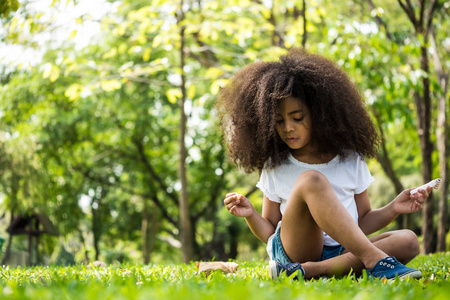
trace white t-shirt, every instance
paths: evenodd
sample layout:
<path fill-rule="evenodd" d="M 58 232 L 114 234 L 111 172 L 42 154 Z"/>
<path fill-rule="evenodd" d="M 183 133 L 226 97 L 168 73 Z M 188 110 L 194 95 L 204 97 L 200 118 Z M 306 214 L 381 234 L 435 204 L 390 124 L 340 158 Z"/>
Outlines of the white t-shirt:
<path fill-rule="evenodd" d="M 292 187 L 299 176 L 299 175 L 308 170 L 315 170 L 323 174 L 329 181 L 335 193 L 343 205 L 358 224 L 358 213 L 354 195 L 364 192 L 375 179 L 371 174 L 364 159 L 356 153 L 348 155 L 343 161 L 337 156 L 327 163 L 323 164 L 309 164 L 301 162 L 296 159 L 290 154 L 286 163 L 271 169 L 264 169 L 256 186 L 261 190 L 268 199 L 274 202 L 280 203 L 280 211 L 283 216 Z M 339 244 L 324 232 L 324 245 L 332 246 Z M 271 244 L 273 236 L 270 236 L 268 243 L 268 249 Z"/>

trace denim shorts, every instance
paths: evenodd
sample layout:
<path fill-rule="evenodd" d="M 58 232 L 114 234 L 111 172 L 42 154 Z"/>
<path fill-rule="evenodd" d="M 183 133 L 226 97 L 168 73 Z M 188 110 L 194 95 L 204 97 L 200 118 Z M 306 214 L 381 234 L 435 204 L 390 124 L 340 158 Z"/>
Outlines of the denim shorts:
<path fill-rule="evenodd" d="M 278 226 L 275 234 L 272 240 L 272 259 L 277 260 L 284 264 L 288 263 L 292 263 L 292 262 L 287 255 L 283 247 L 280 236 L 280 226 Z M 340 245 L 332 246 L 328 246 L 324 245 L 322 254 L 318 261 L 322 261 L 341 255 L 345 249 Z"/>

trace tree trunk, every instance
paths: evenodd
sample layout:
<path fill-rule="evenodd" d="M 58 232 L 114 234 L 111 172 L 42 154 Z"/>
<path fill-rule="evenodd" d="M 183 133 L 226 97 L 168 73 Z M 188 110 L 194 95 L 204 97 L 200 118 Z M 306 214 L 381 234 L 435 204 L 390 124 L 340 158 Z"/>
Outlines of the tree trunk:
<path fill-rule="evenodd" d="M 396 194 L 400 194 L 404 189 L 404 188 L 399 179 L 394 169 L 386 147 L 386 141 L 383 128 L 381 127 L 382 122 L 380 114 L 376 108 L 372 105 L 372 111 L 375 117 L 377 127 L 380 134 L 381 141 L 380 146 L 380 151 L 377 155 L 377 160 L 380 164 L 383 170 L 386 175 L 391 181 L 394 187 Z M 404 228 L 408 228 L 408 215 L 404 214 L 399 216 L 396 220 L 398 230 L 399 229 Z"/>
<path fill-rule="evenodd" d="M 419 117 L 419 133 L 422 156 L 422 177 L 424 184 L 432 180 L 432 152 L 433 148 L 430 139 L 431 110 L 430 85 L 428 77 L 429 75 L 429 68 L 427 52 L 427 48 L 423 45 L 421 48 L 421 68 L 427 76 L 422 77 L 423 91 L 423 96 L 421 97 L 416 93 L 416 106 L 422 108 L 418 109 Z M 433 220 L 434 212 L 434 204 L 433 195 L 432 193 L 425 202 L 423 212 L 423 225 L 422 229 L 423 241 L 423 253 L 427 254 L 434 251 L 434 224 Z"/>
<path fill-rule="evenodd" d="M 446 105 L 446 100 L 444 96 L 439 99 L 438 132 L 437 140 L 438 139 L 437 145 L 439 154 L 440 175 L 442 180 L 441 194 L 439 200 L 439 205 L 437 247 L 437 251 L 445 252 L 446 250 L 447 219 L 448 209 L 447 199 L 448 191 L 449 178 L 448 177 L 448 170 L 447 159 L 448 155 L 447 138 L 447 134 Z"/>
<path fill-rule="evenodd" d="M 432 27 L 433 16 L 437 7 L 438 1 L 420 1 L 420 5 L 415 6 L 408 0 L 406 1 L 398 0 L 398 2 L 408 17 L 414 28 L 416 35 L 421 44 L 420 68 L 424 73 L 422 80 L 423 92 L 422 96 L 417 92 L 414 93 L 414 98 L 417 111 L 418 131 L 422 155 L 422 179 L 424 183 L 430 182 L 432 174 L 432 155 L 433 147 L 430 140 L 431 98 L 430 100 L 429 63 L 427 53 L 427 47 L 429 39 L 429 35 Z M 422 230 L 423 242 L 422 253 L 430 253 L 434 251 L 434 224 L 433 222 L 434 208 L 433 194 L 432 193 L 425 203 L 422 214 L 423 218 Z M 416 15 L 415 7 L 420 11 Z M 429 4 L 428 9 L 425 7 Z"/>
<path fill-rule="evenodd" d="M 89 257 L 87 248 L 84 236 L 83 235 L 83 231 L 78 228 L 77 230 L 79 234 L 80 242 L 82 243 L 84 250 L 84 259 L 85 264 L 88 264 L 89 262 Z"/>
<path fill-rule="evenodd" d="M 32 232 L 33 230 L 32 221 L 30 218 L 26 227 L 28 231 L 28 245 L 27 249 L 28 255 L 26 262 L 27 267 L 28 266 L 31 266 L 33 262 L 32 261 L 32 256 L 33 256 L 32 252 L 33 246 L 33 239 Z"/>
<path fill-rule="evenodd" d="M 39 233 L 37 233 L 34 237 L 34 242 L 35 242 L 34 246 L 35 260 L 35 265 L 39 265 L 40 264 L 39 249 Z M 40 223 L 37 217 L 36 216 L 35 223 L 35 228 L 36 232 L 39 232 L 40 224 Z"/>
<path fill-rule="evenodd" d="M 446 252 L 446 236 L 448 227 L 447 222 L 448 206 L 447 199 L 449 184 L 449 178 L 448 174 L 449 170 L 447 160 L 449 155 L 448 144 L 448 130 L 447 107 L 446 99 L 448 82 L 448 75 L 443 70 L 439 55 L 438 48 L 435 41 L 434 32 L 432 32 L 430 36 L 430 44 L 433 49 L 433 55 L 434 67 L 437 74 L 439 84 L 442 90 L 442 94 L 438 101 L 438 112 L 437 135 L 437 145 L 439 156 L 440 176 L 442 180 L 440 190 L 438 223 L 437 240 L 437 251 Z"/>
<path fill-rule="evenodd" d="M 93 242 L 95 253 L 95 261 L 99 260 L 100 252 L 99 246 L 100 234 L 100 230 L 99 225 L 100 227 L 99 217 L 99 213 L 97 210 L 101 207 L 99 206 L 98 205 L 97 209 L 92 206 L 92 226 L 93 238 Z"/>
<path fill-rule="evenodd" d="M 155 245 L 156 240 L 156 236 L 159 230 L 159 228 L 161 224 L 161 219 L 158 213 L 158 208 L 154 207 L 152 210 L 151 224 L 149 232 L 148 245 L 149 259 L 149 263 L 151 259 L 151 253 L 153 252 Z"/>
<path fill-rule="evenodd" d="M 189 263 L 193 258 L 194 253 L 193 248 L 194 244 L 192 238 L 193 234 L 189 208 L 187 185 L 186 164 L 187 153 L 185 143 L 187 117 L 185 112 L 186 92 L 186 80 L 184 72 L 185 60 L 185 27 L 183 24 L 180 29 L 181 46 L 180 47 L 180 66 L 182 83 L 180 87 L 182 92 L 182 96 L 179 102 L 180 116 L 179 150 L 179 161 L 178 172 L 181 185 L 181 191 L 179 204 L 180 224 L 180 232 L 184 262 Z M 184 14 L 183 10 L 184 2 L 185 1 L 181 0 L 180 13 L 178 23 L 182 22 L 184 19 Z"/>
<path fill-rule="evenodd" d="M 1 263 L 3 265 L 5 265 L 8 260 L 9 260 L 11 251 L 12 239 L 13 235 L 9 233 L 8 240 L 4 256 L 3 257 Z M 14 219 L 14 213 L 11 209 L 11 214 L 10 223 L 11 225 Z"/>
<path fill-rule="evenodd" d="M 149 221 L 148 206 L 148 202 L 146 198 L 143 198 L 142 222 L 141 228 L 142 244 L 142 250 L 143 262 L 146 266 L 148 264 L 150 260 L 150 256 L 148 240 L 149 230 Z"/>
<path fill-rule="evenodd" d="M 303 7 L 302 13 L 303 23 L 303 30 L 302 43 L 302 47 L 304 48 L 306 47 L 307 35 L 307 26 L 306 9 L 306 1 L 304 0 L 302 1 Z"/>

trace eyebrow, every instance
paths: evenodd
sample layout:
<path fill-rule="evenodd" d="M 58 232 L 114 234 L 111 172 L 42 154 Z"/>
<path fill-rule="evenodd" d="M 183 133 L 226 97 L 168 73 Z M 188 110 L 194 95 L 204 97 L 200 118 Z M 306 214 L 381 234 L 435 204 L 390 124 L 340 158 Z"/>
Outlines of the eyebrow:
<path fill-rule="evenodd" d="M 296 110 L 289 112 L 288 111 L 288 115 L 290 115 L 298 113 L 303 113 L 303 111 L 301 108 L 300 110 Z M 281 116 L 281 114 L 277 113 L 277 116 Z"/>

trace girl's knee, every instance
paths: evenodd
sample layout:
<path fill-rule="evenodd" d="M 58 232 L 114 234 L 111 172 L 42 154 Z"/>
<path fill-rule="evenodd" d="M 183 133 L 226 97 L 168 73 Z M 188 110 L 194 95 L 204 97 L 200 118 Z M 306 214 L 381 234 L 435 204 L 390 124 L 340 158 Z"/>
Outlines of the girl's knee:
<path fill-rule="evenodd" d="M 411 255 L 411 259 L 418 255 L 420 252 L 420 244 L 417 235 L 412 231 L 408 229 L 405 229 L 397 231 L 396 238 L 400 243 L 402 246 L 402 250 L 409 254 L 410 257 Z"/>
<path fill-rule="evenodd" d="M 327 178 L 321 173 L 317 171 L 312 170 L 308 170 L 300 175 L 295 182 L 291 191 L 290 197 L 301 201 L 306 203 L 308 199 L 314 199 L 314 195 L 320 192 L 326 191 L 328 187 L 331 191 L 332 190 L 331 186 Z"/>
<path fill-rule="evenodd" d="M 417 236 L 413 231 L 405 229 L 404 231 L 405 231 L 406 238 L 412 251 L 414 252 L 414 256 L 418 255 L 420 251 L 420 244 Z"/>
<path fill-rule="evenodd" d="M 296 189 L 305 189 L 310 190 L 308 189 L 324 188 L 324 186 L 329 185 L 329 182 L 327 178 L 321 173 L 317 171 L 313 170 L 309 170 L 307 171 L 302 173 L 297 179 L 294 185 L 295 190 Z"/>

